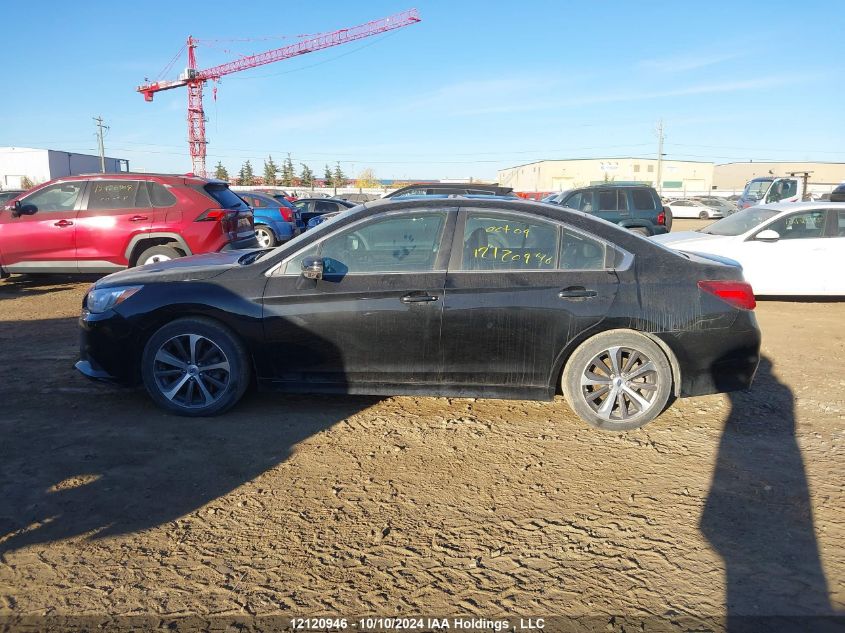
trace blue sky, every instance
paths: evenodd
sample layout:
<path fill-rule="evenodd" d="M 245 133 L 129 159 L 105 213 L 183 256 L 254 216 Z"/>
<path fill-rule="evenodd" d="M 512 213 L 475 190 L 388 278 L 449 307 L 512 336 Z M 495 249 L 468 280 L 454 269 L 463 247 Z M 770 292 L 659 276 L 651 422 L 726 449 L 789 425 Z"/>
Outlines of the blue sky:
<path fill-rule="evenodd" d="M 190 35 L 216 41 L 197 49 L 200 68 L 295 41 L 296 36 L 355 25 L 417 6 L 423 22 L 398 31 L 229 76 L 219 83 L 216 102 L 206 89 L 209 167 L 219 160 L 233 173 L 249 158 L 259 171 L 268 153 L 279 163 L 287 153 L 322 174 L 324 164 L 339 161 L 349 176 L 371 167 L 379 178 L 494 178 L 498 168 L 549 158 L 657 155 L 656 121 L 665 120 L 667 157 L 697 160 L 819 160 L 845 162 L 845 39 L 841 35 L 845 6 L 840 0 L 800 2 L 562 2 L 393 1 L 296 3 L 292 2 L 81 2 L 73 4 L 33 0 L 4 6 L 4 97 L 0 102 L 0 144 L 94 152 L 96 145 L 92 117 L 101 114 L 111 128 L 106 139 L 107 155 L 128 158 L 133 169 L 188 172 L 185 89 L 161 93 L 149 104 L 134 89 L 146 77 L 155 78 Z M 166 78 L 174 78 L 185 63 L 184 56 Z"/>

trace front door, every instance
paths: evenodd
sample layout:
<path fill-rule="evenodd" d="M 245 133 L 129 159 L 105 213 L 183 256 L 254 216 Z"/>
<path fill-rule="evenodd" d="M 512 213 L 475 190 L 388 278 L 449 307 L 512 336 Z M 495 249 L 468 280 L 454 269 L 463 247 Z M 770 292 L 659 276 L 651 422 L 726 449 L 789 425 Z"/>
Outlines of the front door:
<path fill-rule="evenodd" d="M 617 275 L 608 264 L 607 245 L 598 239 L 556 222 L 521 213 L 469 209 L 461 214 L 446 282 L 446 301 L 443 319 L 444 380 L 449 384 L 475 386 L 477 391 L 531 387 L 545 390 L 559 354 L 575 336 L 601 321 L 608 311 L 618 289 Z"/>
<path fill-rule="evenodd" d="M 410 389 L 438 380 L 440 369 L 440 325 L 447 260 L 455 214 L 444 209 L 417 209 L 369 217 L 339 230 L 294 256 L 268 281 L 264 296 L 264 328 L 266 348 L 259 363 L 260 378 L 273 378 L 279 387 L 303 385 L 337 391 L 377 391 L 382 384 L 405 385 Z M 301 260 L 308 256 L 320 257 L 324 263 L 324 277 L 320 281 L 306 280 L 301 275 Z"/>
<path fill-rule="evenodd" d="M 755 294 L 766 295 L 793 294 L 813 295 L 824 293 L 830 268 L 826 268 L 826 249 L 829 245 L 830 238 L 825 237 L 828 211 L 821 209 L 789 214 L 763 227 L 777 232 L 780 238 L 776 241 L 756 240 L 756 234 L 741 244 L 736 258 L 742 262 L 745 277 L 751 284 Z"/>
<path fill-rule="evenodd" d="M 0 260 L 6 272 L 21 273 L 54 272 L 74 273 L 78 271 L 75 249 L 75 235 L 77 211 L 85 185 L 85 181 L 70 181 L 44 187 L 21 200 L 21 209 L 24 213 L 18 217 L 13 217 L 11 209 L 0 211 Z"/>

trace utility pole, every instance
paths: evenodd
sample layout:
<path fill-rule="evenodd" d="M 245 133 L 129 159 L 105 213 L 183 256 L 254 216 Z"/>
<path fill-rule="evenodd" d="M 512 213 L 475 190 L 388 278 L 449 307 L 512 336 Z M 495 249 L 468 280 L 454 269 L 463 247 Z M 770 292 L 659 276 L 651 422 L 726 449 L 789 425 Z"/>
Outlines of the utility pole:
<path fill-rule="evenodd" d="M 104 129 L 108 130 L 109 126 L 104 126 L 102 116 L 92 119 L 96 122 L 98 130 L 97 134 L 98 138 L 101 173 L 106 173 L 104 149 Z"/>
<path fill-rule="evenodd" d="M 657 126 L 658 140 L 657 172 L 657 186 L 658 194 L 662 197 L 662 188 L 663 184 L 662 173 L 664 134 L 663 120 L 660 119 Z"/>

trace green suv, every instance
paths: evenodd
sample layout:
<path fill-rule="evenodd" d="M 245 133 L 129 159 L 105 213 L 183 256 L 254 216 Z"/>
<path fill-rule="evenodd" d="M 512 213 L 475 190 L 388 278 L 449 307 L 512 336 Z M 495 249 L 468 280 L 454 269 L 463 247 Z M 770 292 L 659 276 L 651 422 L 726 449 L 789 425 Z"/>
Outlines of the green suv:
<path fill-rule="evenodd" d="M 609 183 L 575 189 L 563 192 L 552 198 L 548 202 L 591 214 L 643 235 L 650 236 L 670 232 L 672 221 L 671 211 L 663 205 L 661 200 L 654 188 L 646 185 L 622 184 Z"/>

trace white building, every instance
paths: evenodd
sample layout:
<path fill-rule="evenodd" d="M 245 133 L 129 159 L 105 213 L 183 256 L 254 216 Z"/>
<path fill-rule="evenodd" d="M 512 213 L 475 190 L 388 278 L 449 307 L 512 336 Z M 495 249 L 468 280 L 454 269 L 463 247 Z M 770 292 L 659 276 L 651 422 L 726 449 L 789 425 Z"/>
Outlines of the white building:
<path fill-rule="evenodd" d="M 0 189 L 21 189 L 23 178 L 28 178 L 34 185 L 60 177 L 79 174 L 100 172 L 100 160 L 99 156 L 54 150 L 16 147 L 0 147 Z M 106 172 L 112 173 L 129 171 L 128 160 L 105 157 Z"/>

